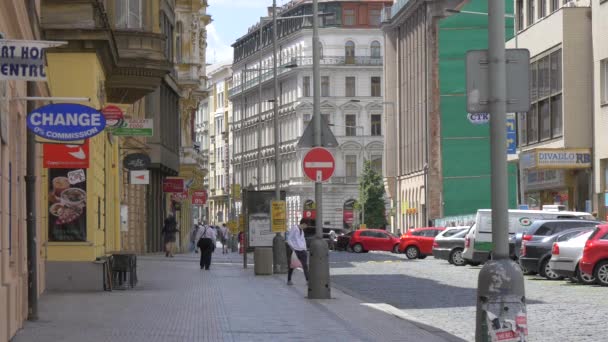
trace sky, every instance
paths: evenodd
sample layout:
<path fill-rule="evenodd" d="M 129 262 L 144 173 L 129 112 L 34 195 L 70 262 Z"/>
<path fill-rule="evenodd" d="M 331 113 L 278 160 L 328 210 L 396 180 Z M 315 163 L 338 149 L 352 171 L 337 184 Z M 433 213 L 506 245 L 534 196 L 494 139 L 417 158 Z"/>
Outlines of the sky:
<path fill-rule="evenodd" d="M 231 46 L 237 39 L 247 33 L 248 28 L 252 26 L 259 21 L 259 18 L 267 14 L 267 7 L 272 7 L 272 0 L 208 0 L 209 6 L 206 12 L 212 16 L 212 22 L 207 27 L 207 63 L 212 64 L 222 62 L 232 62 L 233 51 Z M 277 7 L 285 4 L 288 0 L 277 0 Z"/>

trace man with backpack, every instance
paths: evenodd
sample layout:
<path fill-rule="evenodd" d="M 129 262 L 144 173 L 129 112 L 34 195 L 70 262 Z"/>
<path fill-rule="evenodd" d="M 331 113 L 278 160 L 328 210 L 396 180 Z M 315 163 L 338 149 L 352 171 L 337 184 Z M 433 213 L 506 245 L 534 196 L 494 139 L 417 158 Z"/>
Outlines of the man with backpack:
<path fill-rule="evenodd" d="M 216 233 L 214 228 L 207 225 L 205 225 L 198 230 L 197 239 L 197 246 L 201 249 L 200 266 L 201 269 L 209 270 L 211 262 L 212 254 L 215 248 L 216 240 Z"/>

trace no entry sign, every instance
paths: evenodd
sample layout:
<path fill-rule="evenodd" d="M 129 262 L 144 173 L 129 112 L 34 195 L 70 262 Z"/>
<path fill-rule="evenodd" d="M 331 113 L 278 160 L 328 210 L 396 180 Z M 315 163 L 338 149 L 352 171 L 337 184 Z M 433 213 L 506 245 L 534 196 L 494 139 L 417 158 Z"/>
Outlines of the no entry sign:
<path fill-rule="evenodd" d="M 304 174 L 311 180 L 315 182 L 324 182 L 330 179 L 335 170 L 335 161 L 333 156 L 329 150 L 321 147 L 315 147 L 308 151 L 304 157 L 302 163 Z"/>

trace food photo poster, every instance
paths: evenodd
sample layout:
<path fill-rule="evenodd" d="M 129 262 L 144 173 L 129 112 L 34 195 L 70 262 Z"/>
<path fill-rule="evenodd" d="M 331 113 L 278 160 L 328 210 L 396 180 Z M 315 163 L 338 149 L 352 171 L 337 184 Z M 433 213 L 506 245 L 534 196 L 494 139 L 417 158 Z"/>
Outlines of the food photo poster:
<path fill-rule="evenodd" d="M 49 169 L 49 216 L 49 241 L 86 241 L 86 169 Z"/>

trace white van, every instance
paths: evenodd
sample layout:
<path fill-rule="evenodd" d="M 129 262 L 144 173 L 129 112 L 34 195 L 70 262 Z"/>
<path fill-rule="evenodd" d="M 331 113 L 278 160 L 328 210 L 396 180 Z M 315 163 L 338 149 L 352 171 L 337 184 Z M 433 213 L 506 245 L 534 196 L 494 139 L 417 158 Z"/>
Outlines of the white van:
<path fill-rule="evenodd" d="M 493 248 L 492 241 L 492 232 L 491 209 L 481 209 L 477 211 L 475 223 L 465 238 L 465 248 L 462 255 L 465 260 L 471 264 L 476 264 L 484 262 L 488 259 Z M 594 220 L 595 219 L 591 214 L 583 212 L 559 211 L 523 210 L 509 210 L 508 216 L 509 234 L 511 237 L 522 232 L 536 220 L 565 219 L 570 219 L 574 218 Z"/>

